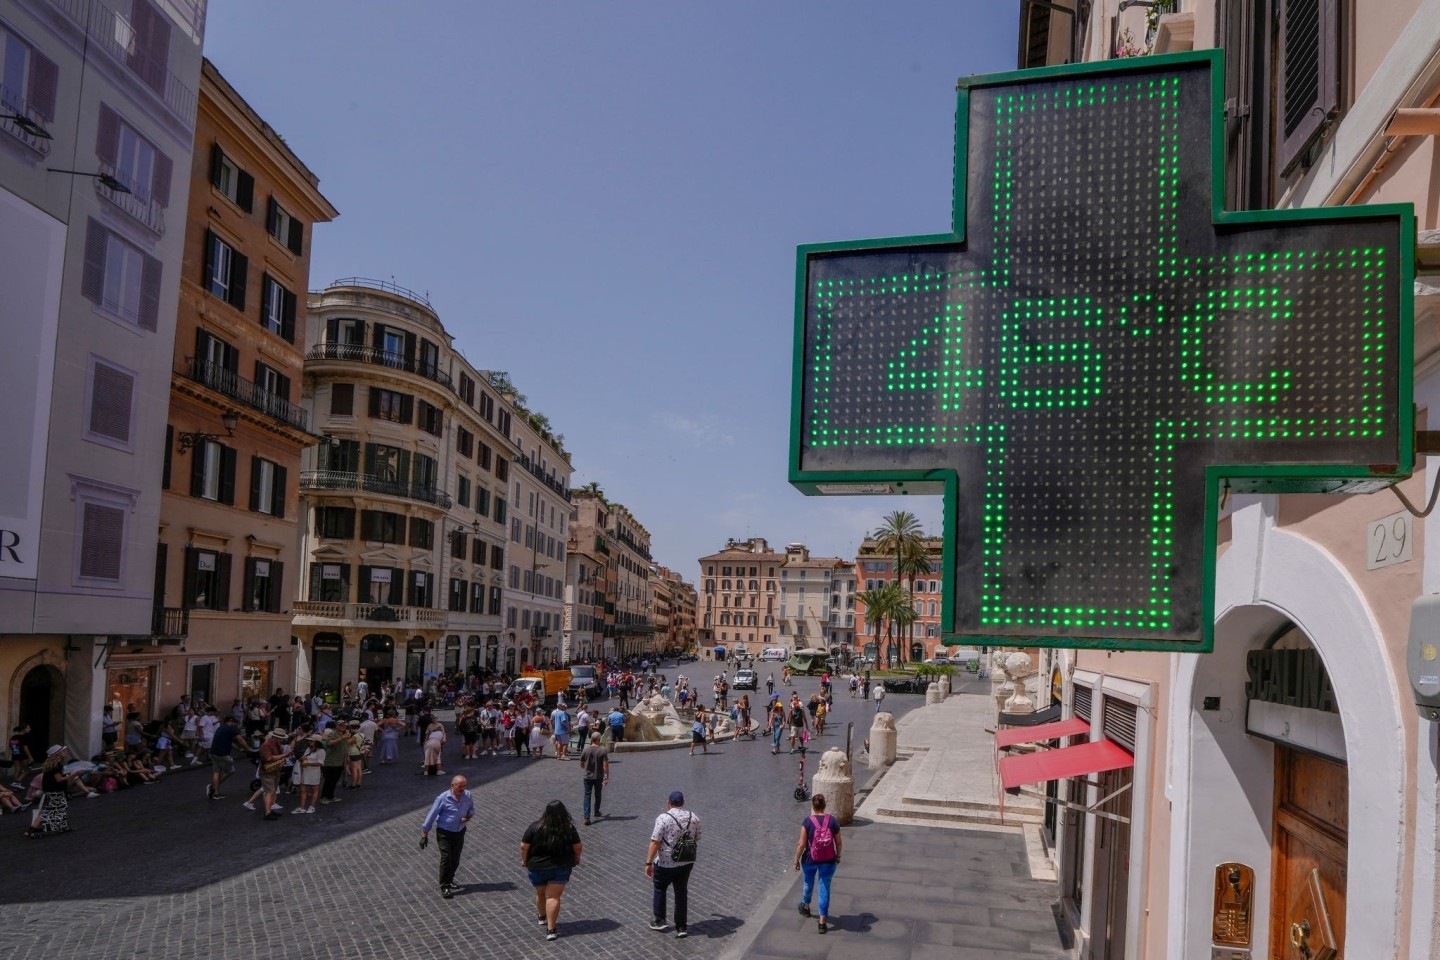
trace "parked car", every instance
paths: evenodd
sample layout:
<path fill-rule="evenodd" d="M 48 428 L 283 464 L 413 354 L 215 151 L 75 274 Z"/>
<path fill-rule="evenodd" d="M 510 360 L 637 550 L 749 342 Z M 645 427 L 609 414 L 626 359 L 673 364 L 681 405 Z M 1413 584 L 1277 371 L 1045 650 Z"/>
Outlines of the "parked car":
<path fill-rule="evenodd" d="M 592 665 L 575 665 L 570 668 L 571 678 L 569 684 L 569 692 L 572 699 L 577 697 L 582 690 L 587 700 L 603 699 L 605 695 L 605 687 L 599 683 L 596 668 Z"/>
<path fill-rule="evenodd" d="M 884 683 L 887 693 L 925 693 L 930 681 L 926 678 L 903 676 L 905 677 L 892 677 L 880 678 L 878 682 Z"/>
<path fill-rule="evenodd" d="M 698 655 L 691 652 L 686 652 L 678 655 L 676 659 L 678 663 L 698 661 Z"/>
<path fill-rule="evenodd" d="M 736 671 L 731 682 L 731 687 L 736 690 L 747 689 L 753 691 L 757 690 L 757 676 L 754 670 L 747 669 L 742 669 Z"/>

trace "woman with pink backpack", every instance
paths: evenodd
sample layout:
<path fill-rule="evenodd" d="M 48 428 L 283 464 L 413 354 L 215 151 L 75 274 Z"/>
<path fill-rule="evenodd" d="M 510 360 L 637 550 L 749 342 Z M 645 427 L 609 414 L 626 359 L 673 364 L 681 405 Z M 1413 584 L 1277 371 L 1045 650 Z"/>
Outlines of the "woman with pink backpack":
<path fill-rule="evenodd" d="M 833 816 L 825 813 L 826 800 L 823 794 L 817 792 L 811 799 L 812 813 L 802 824 L 795 853 L 795 869 L 803 872 L 802 898 L 797 910 L 805 917 L 811 916 L 810 900 L 818 880 L 818 933 L 826 934 L 831 881 L 840 860 L 842 844 L 839 821 Z"/>

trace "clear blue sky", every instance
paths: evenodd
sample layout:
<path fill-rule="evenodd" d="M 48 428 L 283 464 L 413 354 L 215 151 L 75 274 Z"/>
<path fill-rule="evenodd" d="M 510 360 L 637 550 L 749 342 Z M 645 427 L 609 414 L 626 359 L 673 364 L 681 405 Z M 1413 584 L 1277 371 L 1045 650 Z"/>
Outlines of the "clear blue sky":
<path fill-rule="evenodd" d="M 697 558 L 721 548 L 727 537 L 764 536 L 774 545 L 804 540 L 817 555 L 849 556 L 886 511 L 903 506 L 940 533 L 938 498 L 805 498 L 786 483 L 797 243 L 939 232 L 948 228 L 955 79 L 1014 67 L 1019 0 L 860 3 L 811 0 L 695 2 L 476 2 L 472 0 L 211 0 L 205 45 L 208 57 L 317 175 L 341 217 L 314 232 L 311 287 L 358 274 L 426 291 L 458 345 L 481 369 L 503 369 L 567 439 L 578 486 L 594 479 L 648 526 L 656 559 L 694 579 Z"/>

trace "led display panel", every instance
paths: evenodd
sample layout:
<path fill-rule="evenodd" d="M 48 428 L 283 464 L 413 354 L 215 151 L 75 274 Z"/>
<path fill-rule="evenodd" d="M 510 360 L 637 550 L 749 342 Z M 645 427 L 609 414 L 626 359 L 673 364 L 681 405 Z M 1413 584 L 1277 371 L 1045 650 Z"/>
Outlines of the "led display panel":
<path fill-rule="evenodd" d="M 1366 491 L 1408 476 L 1413 462 L 1410 326 L 1414 213 L 1406 206 L 1227 214 L 1219 208 L 1218 51 L 1108 64 L 1030 71 L 962 82 L 959 99 L 953 232 L 945 235 L 801 247 L 798 267 L 796 368 L 790 480 L 807 493 L 946 490 L 946 615 L 951 642 L 1204 651 L 1210 647 L 1213 610 L 1214 522 L 1221 490 Z"/>

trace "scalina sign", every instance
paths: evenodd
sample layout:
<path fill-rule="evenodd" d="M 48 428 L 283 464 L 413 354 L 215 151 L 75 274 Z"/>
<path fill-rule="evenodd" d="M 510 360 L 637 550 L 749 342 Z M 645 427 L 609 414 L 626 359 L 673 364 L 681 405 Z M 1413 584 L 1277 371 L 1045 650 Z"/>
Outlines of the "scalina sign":
<path fill-rule="evenodd" d="M 1208 51 L 972 78 L 959 83 L 952 227 L 948 234 L 801 246 L 798 258 L 790 481 L 807 494 L 944 493 L 947 643 L 1208 651 L 1212 647 L 1214 528 L 1221 491 L 1363 492 L 1393 483 L 1412 472 L 1414 440 L 1411 397 L 1414 216 L 1409 206 L 1231 213 L 1222 210 L 1221 53 Z"/>

